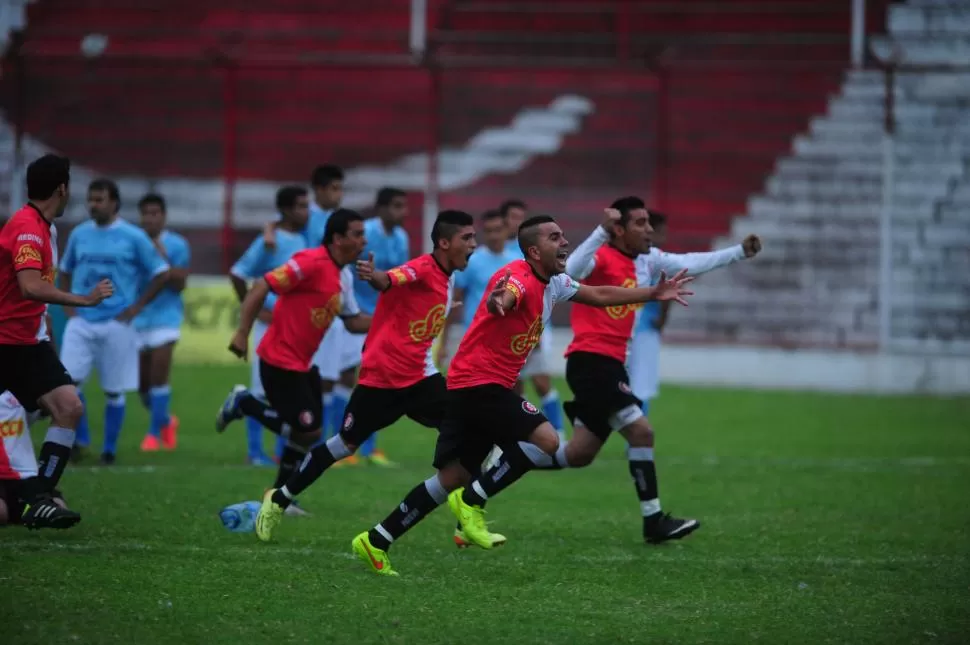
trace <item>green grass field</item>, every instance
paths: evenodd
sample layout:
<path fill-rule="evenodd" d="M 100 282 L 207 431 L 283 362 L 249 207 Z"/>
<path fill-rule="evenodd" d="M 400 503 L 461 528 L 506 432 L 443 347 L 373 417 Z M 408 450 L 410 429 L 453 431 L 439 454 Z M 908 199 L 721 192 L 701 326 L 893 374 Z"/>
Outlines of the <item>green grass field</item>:
<path fill-rule="evenodd" d="M 313 518 L 287 518 L 271 545 L 223 529 L 216 514 L 226 504 L 258 498 L 273 472 L 244 467 L 244 425 L 236 424 L 222 437 L 213 432 L 214 412 L 231 383 L 245 381 L 245 367 L 182 367 L 175 373 L 175 410 L 183 420 L 178 452 L 143 455 L 137 449 L 147 418 L 134 397 L 129 399 L 129 416 L 117 467 L 107 470 L 83 464 L 69 468 L 62 487 L 85 521 L 71 531 L 30 533 L 18 528 L 0 529 L 0 584 L 5 596 L 0 642 L 6 645 L 73 643 L 149 645 L 159 643 L 521 644 L 712 643 L 970 643 L 970 403 L 967 399 L 885 398 L 667 388 L 655 405 L 661 497 L 667 510 L 699 518 L 704 526 L 686 541 L 660 546 L 643 545 L 638 508 L 619 439 L 614 437 L 599 461 L 585 470 L 533 473 L 490 505 L 490 521 L 511 540 L 501 550 L 458 552 L 451 543 L 453 519 L 444 507 L 395 545 L 391 556 L 402 577 L 388 580 L 373 575 L 350 555 L 350 539 L 382 518 L 413 485 L 430 474 L 434 432 L 403 424 L 382 433 L 382 445 L 403 467 L 392 471 L 364 467 L 333 470 L 302 498 Z M 100 440 L 100 398 L 91 396 L 94 444 Z"/>

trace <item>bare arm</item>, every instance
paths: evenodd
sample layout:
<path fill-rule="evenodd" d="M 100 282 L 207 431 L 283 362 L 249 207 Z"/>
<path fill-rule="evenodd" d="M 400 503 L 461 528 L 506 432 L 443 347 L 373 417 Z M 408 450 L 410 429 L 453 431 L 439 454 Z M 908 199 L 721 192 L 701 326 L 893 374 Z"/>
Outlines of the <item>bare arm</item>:
<path fill-rule="evenodd" d="M 351 333 L 356 334 L 366 334 L 370 329 L 372 317 L 369 315 L 361 313 L 353 316 L 343 318 L 343 321 L 347 330 Z"/>
<path fill-rule="evenodd" d="M 136 302 L 118 317 L 119 320 L 126 321 L 131 320 L 141 312 L 147 304 L 151 302 L 161 291 L 167 284 L 169 277 L 170 269 L 165 269 L 154 276 Z"/>
<path fill-rule="evenodd" d="M 246 280 L 241 277 L 234 274 L 229 274 L 230 280 L 239 301 L 242 302 L 245 300 L 248 290 L 248 286 Z"/>
<path fill-rule="evenodd" d="M 68 307 L 87 307 L 96 305 L 111 295 L 112 291 L 109 281 L 102 281 L 90 295 L 79 295 L 64 291 L 43 280 L 39 270 L 29 269 L 24 269 L 17 272 L 17 281 L 22 295 L 29 300 L 50 304 L 59 304 Z M 104 293 L 100 298 L 94 295 Z"/>
<path fill-rule="evenodd" d="M 648 287 L 629 288 L 610 286 L 596 286 L 580 285 L 572 300 L 578 303 L 598 307 L 609 307 L 644 303 L 651 300 L 668 301 L 675 301 L 687 306 L 684 297 L 693 294 L 685 286 L 694 279 L 686 276 L 686 271 L 682 271 L 669 280 L 662 274 L 661 279 L 656 286 Z"/>
<path fill-rule="evenodd" d="M 240 313 L 240 321 L 236 332 L 247 338 L 250 334 L 254 323 L 263 307 L 263 303 L 270 292 L 270 288 L 265 279 L 260 278 L 255 281 L 252 287 L 248 292 L 242 302 Z"/>
<path fill-rule="evenodd" d="M 186 286 L 189 273 L 189 268 L 171 268 L 169 271 L 168 278 L 166 286 L 177 292 L 182 292 Z"/>
<path fill-rule="evenodd" d="M 587 277 L 594 269 L 596 252 L 611 239 L 613 225 L 619 222 L 621 215 L 616 209 L 606 208 L 604 212 L 604 220 L 573 252 L 567 259 L 566 266 L 566 273 L 571 277 L 577 280 L 581 280 Z"/>
<path fill-rule="evenodd" d="M 454 302 L 445 323 L 439 336 L 439 344 L 437 354 L 437 359 L 440 364 L 445 360 L 448 351 L 450 334 L 450 327 L 458 322 L 461 315 L 463 305 L 464 290 L 456 286 L 453 292 L 453 298 Z"/>

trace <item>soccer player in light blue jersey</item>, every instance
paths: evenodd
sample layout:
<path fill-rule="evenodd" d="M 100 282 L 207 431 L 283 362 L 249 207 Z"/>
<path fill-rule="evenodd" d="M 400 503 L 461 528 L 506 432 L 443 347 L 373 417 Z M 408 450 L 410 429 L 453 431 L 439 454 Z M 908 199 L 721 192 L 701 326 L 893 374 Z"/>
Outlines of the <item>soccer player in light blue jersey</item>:
<path fill-rule="evenodd" d="M 361 258 L 372 257 L 376 269 L 382 271 L 397 267 L 411 259 L 409 237 L 402 225 L 408 214 L 407 194 L 400 189 L 385 187 L 378 191 L 375 203 L 375 216 L 365 221 L 364 228 L 367 243 L 362 253 Z M 331 436 L 339 432 L 349 398 L 355 385 L 365 339 L 364 335 L 346 333 L 343 338 L 340 350 L 340 378 L 333 391 L 333 402 L 327 414 Z M 391 467 L 395 465 L 376 446 L 376 432 L 360 446 L 358 453 L 345 460 L 346 465 L 355 465 L 361 460 L 374 465 Z M 355 296 L 362 312 L 371 315 L 376 307 L 378 293 L 368 282 L 360 280 L 355 273 L 354 284 Z"/>
<path fill-rule="evenodd" d="M 530 379 L 537 393 L 541 398 L 541 409 L 562 437 L 564 432 L 564 422 L 559 394 L 553 387 L 549 371 L 552 338 L 550 329 L 546 329 L 541 338 L 539 345 L 533 349 L 526 364 L 521 373 L 521 377 Z M 522 258 L 517 239 L 519 227 L 528 215 L 528 207 L 522 200 L 511 199 L 502 203 L 499 210 L 507 221 L 508 239 L 506 245 L 507 250 L 516 254 L 517 259 Z M 515 389 L 521 394 L 524 385 L 520 380 Z"/>
<path fill-rule="evenodd" d="M 184 315 L 183 291 L 189 274 L 190 248 L 186 238 L 166 229 L 166 204 L 162 195 L 146 194 L 138 203 L 142 229 L 148 234 L 158 252 L 170 265 L 168 280 L 161 292 L 142 311 L 135 319 L 134 323 L 140 339 L 140 365 L 139 392 L 143 403 L 149 411 L 150 417 L 149 429 L 141 444 L 141 451 L 157 451 L 161 446 L 170 451 L 176 447 L 179 418 L 170 412 L 171 390 L 170 375 L 174 349 L 179 337 Z"/>
<path fill-rule="evenodd" d="M 669 302 L 652 301 L 645 304 L 639 316 L 638 323 L 631 341 L 627 364 L 627 368 L 630 379 L 630 385 L 634 395 L 641 400 L 644 416 L 649 417 L 650 401 L 657 396 L 659 385 L 659 363 L 661 343 L 661 332 L 668 318 Z M 651 246 L 661 247 L 666 243 L 667 227 L 666 216 L 661 213 L 648 210 L 649 225 L 654 230 L 651 234 Z"/>
<path fill-rule="evenodd" d="M 280 189 L 276 196 L 276 207 L 280 216 L 273 233 L 272 247 L 267 246 L 265 237 L 258 237 L 250 245 L 243 255 L 230 269 L 230 278 L 234 289 L 241 303 L 247 294 L 250 281 L 255 280 L 285 263 L 296 253 L 309 247 L 305 229 L 308 223 L 308 198 L 306 189 L 299 186 L 288 186 Z M 264 453 L 262 446 L 263 428 L 256 419 L 247 418 L 247 428 L 248 444 L 247 459 L 250 464 L 258 466 L 271 466 L 273 461 Z M 260 342 L 272 319 L 272 310 L 276 300 L 275 293 L 267 296 L 263 309 L 254 325 L 253 336 L 254 347 Z M 261 382 L 258 358 L 251 361 L 251 380 L 250 391 L 259 398 L 265 396 Z"/>
<path fill-rule="evenodd" d="M 168 282 L 170 267 L 143 230 L 119 217 L 120 197 L 117 185 L 109 179 L 97 179 L 88 186 L 87 202 L 91 218 L 71 231 L 60 265 L 61 277 L 65 289 L 77 294 L 86 294 L 100 281 L 107 279 L 114 285 L 114 295 L 95 307 L 74 309 L 65 307 L 65 313 L 69 318 L 65 328 L 61 351 L 61 361 L 79 388 L 96 366 L 106 401 L 102 463 L 109 465 L 115 462 L 118 439 L 124 422 L 126 393 L 137 390 L 139 383 L 139 337 L 132 322 L 161 291 Z M 86 415 L 77 429 L 77 442 L 81 447 L 91 444 Z"/>

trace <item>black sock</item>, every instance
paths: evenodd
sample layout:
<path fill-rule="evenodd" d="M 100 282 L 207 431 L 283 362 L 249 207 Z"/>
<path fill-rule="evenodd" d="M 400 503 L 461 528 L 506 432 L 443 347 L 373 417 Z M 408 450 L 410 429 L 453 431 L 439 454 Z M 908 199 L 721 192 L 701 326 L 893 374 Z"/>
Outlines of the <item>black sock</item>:
<path fill-rule="evenodd" d="M 503 453 L 497 465 L 483 474 L 463 490 L 462 499 L 465 503 L 483 508 L 487 499 L 496 495 L 519 479 L 530 470 L 534 468 L 534 464 L 518 446 L 503 447 Z"/>
<path fill-rule="evenodd" d="M 286 425 L 280 417 L 277 411 L 267 404 L 251 394 L 247 394 L 239 401 L 239 408 L 246 416 L 257 419 L 265 428 L 278 435 L 284 435 L 284 426 Z"/>
<path fill-rule="evenodd" d="M 447 499 L 447 493 L 438 481 L 437 476 L 433 476 L 412 489 L 398 506 L 379 524 L 369 531 L 368 538 L 374 546 L 385 551 L 389 549 L 392 542 L 400 537 L 432 512 Z"/>
<path fill-rule="evenodd" d="M 634 483 L 641 506 L 643 517 L 649 517 L 655 515 L 661 511 L 659 500 L 658 484 L 655 465 L 653 458 L 653 448 L 637 447 L 630 447 L 628 450 L 629 470 Z"/>
<path fill-rule="evenodd" d="M 273 494 L 273 501 L 284 508 L 288 507 L 294 498 L 315 482 L 336 461 L 330 451 L 327 444 L 321 444 L 312 449 L 307 457 L 300 463 L 298 467 L 285 482 L 286 494 L 280 488 Z"/>
<path fill-rule="evenodd" d="M 277 489 L 284 485 L 297 470 L 307 454 L 306 449 L 298 446 L 289 441 L 284 447 L 280 460 L 277 477 L 273 487 Z"/>
<path fill-rule="evenodd" d="M 38 476 L 47 492 L 51 492 L 57 486 L 69 460 L 74 443 L 75 431 L 51 425 L 48 430 L 38 457 Z"/>

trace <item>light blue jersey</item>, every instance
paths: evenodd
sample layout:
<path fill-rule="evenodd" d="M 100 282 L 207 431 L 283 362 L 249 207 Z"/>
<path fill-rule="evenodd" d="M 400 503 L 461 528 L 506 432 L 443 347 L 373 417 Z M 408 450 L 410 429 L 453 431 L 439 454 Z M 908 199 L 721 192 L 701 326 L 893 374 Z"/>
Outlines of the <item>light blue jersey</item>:
<path fill-rule="evenodd" d="M 266 273 L 286 263 L 294 254 L 307 248 L 307 239 L 303 232 L 292 232 L 278 228 L 276 232 L 276 245 L 274 250 L 266 247 L 261 235 L 256 238 L 230 270 L 231 274 L 245 280 L 252 280 L 263 277 Z M 276 294 L 270 293 L 264 303 L 264 308 L 272 310 L 276 300 Z"/>
<path fill-rule="evenodd" d="M 367 243 L 360 257 L 367 259 L 369 253 L 374 253 L 374 263 L 377 270 L 386 271 L 401 265 L 410 260 L 409 245 L 409 238 L 404 229 L 397 226 L 389 234 L 379 217 L 375 217 L 364 222 L 364 231 Z M 359 307 L 364 313 L 372 314 L 377 305 L 378 293 L 370 284 L 359 279 L 354 273 L 354 290 Z"/>
<path fill-rule="evenodd" d="M 333 211 L 323 209 L 315 202 L 311 201 L 309 208 L 309 217 L 304 232 L 307 242 L 307 248 L 311 248 L 322 244 L 327 222 Z"/>
<path fill-rule="evenodd" d="M 506 242 L 505 249 L 506 253 L 510 253 L 514 255 L 514 259 L 524 259 L 524 256 L 522 252 L 518 243 L 517 239 L 511 239 Z"/>
<path fill-rule="evenodd" d="M 114 319 L 137 301 L 145 285 L 155 276 L 169 269 L 168 263 L 161 257 L 150 238 L 141 228 L 119 218 L 107 226 L 99 226 L 92 220 L 85 221 L 71 232 L 64 255 L 60 263 L 60 270 L 71 276 L 71 292 L 77 294 L 89 294 L 102 279 L 110 279 L 114 288 L 114 294 L 96 307 L 81 307 L 76 310 L 77 316 L 89 322 L 100 322 Z"/>
<path fill-rule="evenodd" d="M 134 322 L 135 326 L 139 331 L 151 329 L 175 329 L 180 328 L 184 317 L 184 305 L 181 293 L 169 287 L 165 287 L 145 308 L 136 318 Z M 162 231 L 158 238 L 171 267 L 181 269 L 188 268 L 190 261 L 190 248 L 186 239 L 179 234 L 169 231 Z"/>
<path fill-rule="evenodd" d="M 483 246 L 476 249 L 469 260 L 468 266 L 463 270 L 455 273 L 455 289 L 461 288 L 464 292 L 462 297 L 464 325 L 468 328 L 480 303 L 490 279 L 499 269 L 509 263 L 522 257 L 517 246 L 514 251 L 507 246 L 499 253 L 495 253 Z"/>
<path fill-rule="evenodd" d="M 659 320 L 661 313 L 661 302 L 657 301 L 650 301 L 645 303 L 640 313 L 637 326 L 634 332 L 636 334 L 647 332 L 654 333 L 659 333 L 654 324 Z M 651 283 L 656 285 L 656 279 Z"/>

